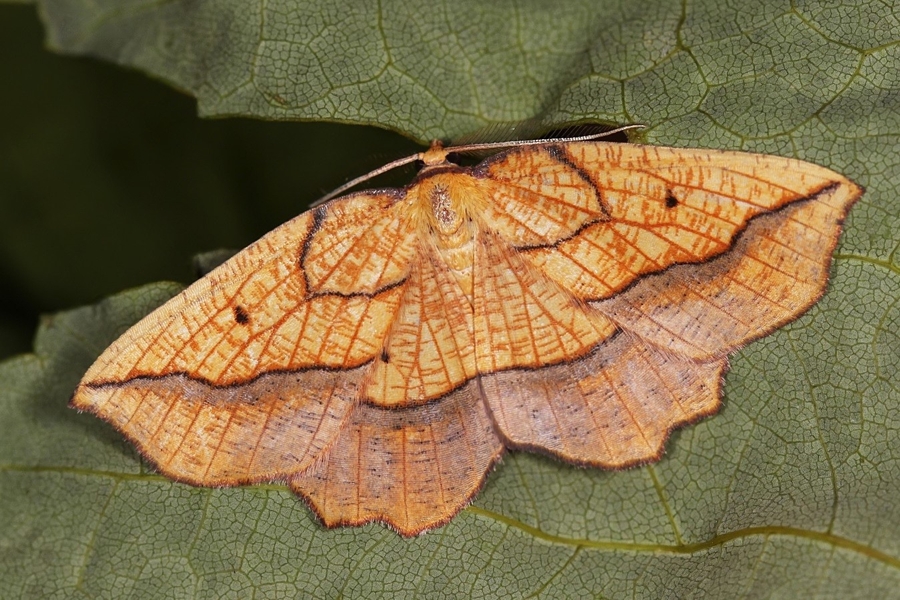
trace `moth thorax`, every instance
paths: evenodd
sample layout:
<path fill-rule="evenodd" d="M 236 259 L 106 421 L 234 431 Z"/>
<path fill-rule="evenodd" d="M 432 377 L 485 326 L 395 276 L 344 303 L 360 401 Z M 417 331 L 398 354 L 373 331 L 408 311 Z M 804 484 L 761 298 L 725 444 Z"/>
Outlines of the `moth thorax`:
<path fill-rule="evenodd" d="M 462 219 L 459 213 L 454 207 L 449 188 L 445 184 L 438 183 L 432 187 L 428 192 L 428 197 L 430 202 L 432 214 L 437 228 L 442 234 L 451 234 L 458 230 L 462 223 Z"/>

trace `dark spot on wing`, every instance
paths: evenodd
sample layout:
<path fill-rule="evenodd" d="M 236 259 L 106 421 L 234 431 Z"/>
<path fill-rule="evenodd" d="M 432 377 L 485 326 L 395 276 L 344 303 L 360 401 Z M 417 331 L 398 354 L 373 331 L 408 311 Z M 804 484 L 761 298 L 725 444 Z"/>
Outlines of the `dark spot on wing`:
<path fill-rule="evenodd" d="M 244 325 L 248 324 L 250 320 L 250 316 L 242 306 L 236 305 L 233 309 L 234 317 L 235 321 L 239 324 Z"/>
<path fill-rule="evenodd" d="M 667 190 L 667 194 L 665 199 L 665 203 L 666 207 L 670 209 L 676 207 L 679 203 L 678 199 L 674 195 L 670 190 Z"/>

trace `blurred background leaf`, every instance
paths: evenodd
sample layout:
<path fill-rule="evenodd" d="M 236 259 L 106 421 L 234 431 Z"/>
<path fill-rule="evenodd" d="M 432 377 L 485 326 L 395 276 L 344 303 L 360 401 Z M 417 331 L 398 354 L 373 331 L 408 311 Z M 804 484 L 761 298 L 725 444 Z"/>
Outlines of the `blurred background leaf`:
<path fill-rule="evenodd" d="M 900 384 L 900 155 L 900 25 L 890 5 L 873 2 L 762 2 L 735 9 L 717 2 L 595 2 L 317 3 L 202 0 L 159 3 L 60 0 L 39 2 L 50 45 L 61 51 L 96 56 L 133 67 L 197 97 L 202 115 L 331 121 L 310 123 L 196 119 L 194 101 L 140 74 L 95 61 L 57 57 L 40 49 L 41 29 L 31 6 L 0 6 L 0 132 L 1 352 L 24 351 L 38 314 L 93 301 L 118 290 L 160 279 L 191 280 L 190 257 L 198 251 L 245 245 L 345 180 L 417 148 L 411 139 L 517 135 L 511 123 L 529 131 L 565 122 L 647 123 L 646 139 L 653 143 L 765 151 L 811 160 L 844 173 L 868 188 L 846 223 L 829 293 L 805 318 L 742 351 L 733 361 L 723 413 L 675 435 L 659 465 L 617 473 L 573 469 L 533 455 L 509 455 L 472 507 L 439 531 L 407 541 L 377 525 L 326 532 L 281 485 L 215 490 L 188 488 L 147 472 L 122 438 L 96 419 L 67 410 L 64 404 L 85 368 L 116 334 L 179 288 L 168 283 L 140 288 L 89 307 L 43 319 L 33 353 L 0 363 L 0 522 L 13 524 L 0 532 L 0 597 L 23 597 L 537 596 L 542 597 L 900 597 Z"/>

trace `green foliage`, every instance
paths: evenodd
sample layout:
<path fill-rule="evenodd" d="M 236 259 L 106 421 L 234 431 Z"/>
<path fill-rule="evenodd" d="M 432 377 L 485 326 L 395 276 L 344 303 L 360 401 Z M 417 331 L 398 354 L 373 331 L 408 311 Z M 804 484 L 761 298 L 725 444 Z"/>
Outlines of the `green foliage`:
<path fill-rule="evenodd" d="M 378 525 L 328 531 L 281 485 L 214 490 L 176 485 L 148 471 L 120 436 L 96 419 L 66 409 L 67 398 L 89 363 L 126 327 L 179 289 L 171 285 L 151 285 L 43 321 L 32 353 L 0 363 L 0 596 L 5 597 L 488 597 L 900 597 L 900 198 L 900 94 L 898 26 L 885 4 L 756 3 L 742 12 L 718 2 L 555 2 L 453 2 L 249 3 L 220 0 L 164 2 L 46 0 L 40 4 L 53 48 L 103 57 L 145 71 L 195 95 L 204 115 L 246 115 L 275 119 L 319 119 L 380 125 L 419 139 L 454 137 L 493 124 L 532 119 L 546 124 L 587 119 L 647 123 L 647 142 L 764 151 L 810 160 L 844 173 L 868 189 L 846 223 L 827 296 L 800 320 L 738 353 L 728 377 L 722 413 L 674 435 L 660 464 L 621 472 L 576 469 L 525 453 L 508 455 L 472 506 L 444 528 L 407 541 Z"/>

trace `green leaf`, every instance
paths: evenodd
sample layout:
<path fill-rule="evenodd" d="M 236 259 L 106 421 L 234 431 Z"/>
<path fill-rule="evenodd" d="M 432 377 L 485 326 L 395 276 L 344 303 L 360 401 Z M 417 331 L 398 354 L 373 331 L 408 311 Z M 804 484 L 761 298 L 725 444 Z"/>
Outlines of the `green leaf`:
<path fill-rule="evenodd" d="M 900 84 L 898 24 L 886 4 L 752 4 L 742 12 L 717 3 L 555 3 L 544 11 L 535 3 L 375 3 L 304 5 L 282 2 L 58 2 L 41 2 L 52 44 L 70 51 L 94 54 L 145 70 L 197 95 L 202 112 L 373 123 L 422 139 L 455 136 L 492 123 L 534 118 L 549 123 L 586 119 L 646 123 L 648 142 L 765 151 L 811 160 L 846 174 L 868 189 L 847 220 L 827 296 L 800 320 L 742 350 L 732 361 L 722 413 L 674 434 L 660 464 L 621 472 L 577 469 L 529 454 L 509 454 L 472 505 L 445 527 L 408 541 L 378 525 L 329 531 L 322 528 L 307 509 L 281 485 L 212 490 L 174 484 L 148 471 L 118 434 L 95 418 L 68 410 L 65 403 L 85 368 L 119 332 L 179 289 L 170 285 L 147 286 L 43 321 L 33 353 L 0 363 L 0 592 L 1 597 L 17 597 L 514 597 L 900 597 L 900 276 Z"/>

